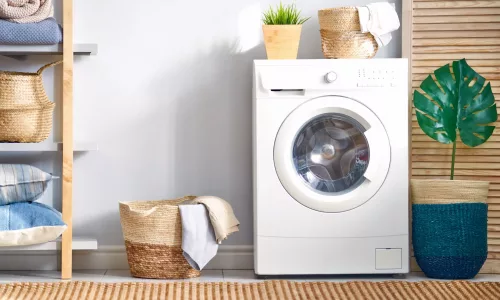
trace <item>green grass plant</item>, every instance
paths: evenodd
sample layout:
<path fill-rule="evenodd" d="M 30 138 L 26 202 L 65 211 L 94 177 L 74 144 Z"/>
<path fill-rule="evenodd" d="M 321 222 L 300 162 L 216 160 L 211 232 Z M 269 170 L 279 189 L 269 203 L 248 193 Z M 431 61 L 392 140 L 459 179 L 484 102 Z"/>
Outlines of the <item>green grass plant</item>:
<path fill-rule="evenodd" d="M 262 20 L 265 25 L 301 25 L 311 18 L 309 17 L 301 17 L 301 10 L 297 9 L 295 4 L 284 4 L 281 2 L 274 9 L 271 5 L 268 10 L 263 13 L 263 18 Z"/>

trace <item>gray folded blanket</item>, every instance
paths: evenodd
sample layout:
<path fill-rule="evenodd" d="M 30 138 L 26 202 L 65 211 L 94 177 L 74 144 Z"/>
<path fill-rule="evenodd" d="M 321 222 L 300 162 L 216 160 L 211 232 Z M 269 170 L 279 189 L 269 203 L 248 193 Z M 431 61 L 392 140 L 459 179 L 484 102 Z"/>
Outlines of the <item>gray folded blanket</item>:
<path fill-rule="evenodd" d="M 27 23 L 23 24 L 15 23 L 3 20 L 0 19 L 0 44 L 7 45 L 50 45 L 62 43 L 62 29 L 54 18 L 49 18 L 37 23 Z"/>

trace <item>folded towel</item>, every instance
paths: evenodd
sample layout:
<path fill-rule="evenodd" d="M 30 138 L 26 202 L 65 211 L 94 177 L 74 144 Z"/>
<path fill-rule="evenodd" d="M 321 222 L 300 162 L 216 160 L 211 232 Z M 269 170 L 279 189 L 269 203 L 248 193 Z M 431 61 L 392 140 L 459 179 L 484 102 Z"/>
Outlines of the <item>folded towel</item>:
<path fill-rule="evenodd" d="M 194 203 L 204 204 L 208 210 L 210 219 L 215 233 L 216 239 L 219 244 L 224 240 L 231 234 L 235 232 L 239 231 L 238 227 L 240 223 L 235 216 L 232 208 L 230 204 L 224 200 L 220 198 L 211 196 L 201 196 L 203 197 L 198 197 L 193 200 Z"/>
<path fill-rule="evenodd" d="M 218 248 L 213 228 L 210 223 L 207 210 L 205 206 L 200 204 L 196 205 L 180 205 L 179 207 L 182 225 L 182 248 L 184 257 L 193 268 L 197 270 L 202 270 L 211 259 L 216 255 Z"/>
<path fill-rule="evenodd" d="M 62 43 L 62 29 L 54 18 L 50 18 L 37 23 L 21 24 L 14 23 L 0 19 L 0 44 L 25 45 L 50 45 Z"/>
<path fill-rule="evenodd" d="M 385 46 L 392 40 L 392 36 L 391 32 L 397 30 L 400 26 L 400 22 L 394 4 L 386 2 L 371 3 L 363 7 L 357 7 L 359 15 L 361 31 L 364 33 L 369 32 L 372 34 L 380 47 Z"/>
<path fill-rule="evenodd" d="M 4 19 L 16 23 L 33 23 L 42 21 L 48 18 L 53 17 L 54 13 L 53 5 L 52 4 L 52 0 L 0 0 L 0 19 Z"/>

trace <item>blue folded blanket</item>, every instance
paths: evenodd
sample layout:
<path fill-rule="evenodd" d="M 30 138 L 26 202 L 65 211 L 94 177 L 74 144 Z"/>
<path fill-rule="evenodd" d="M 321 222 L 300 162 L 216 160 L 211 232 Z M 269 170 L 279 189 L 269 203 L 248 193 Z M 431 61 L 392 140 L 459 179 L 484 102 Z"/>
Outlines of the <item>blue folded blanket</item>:
<path fill-rule="evenodd" d="M 26 23 L 24 24 L 11 22 L 0 19 L 0 44 L 7 45 L 50 45 L 62 43 L 62 29 L 54 18 L 49 18 L 37 23 Z"/>

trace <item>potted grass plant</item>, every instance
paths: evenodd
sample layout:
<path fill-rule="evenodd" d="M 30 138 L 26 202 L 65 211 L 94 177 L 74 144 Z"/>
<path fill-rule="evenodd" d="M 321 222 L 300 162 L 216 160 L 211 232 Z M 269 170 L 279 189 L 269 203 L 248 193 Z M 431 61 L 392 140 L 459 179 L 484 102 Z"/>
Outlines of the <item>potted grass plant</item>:
<path fill-rule="evenodd" d="M 441 143 L 451 144 L 450 180 L 411 180 L 412 203 L 412 237 L 415 257 L 419 266 L 428 277 L 443 279 L 469 279 L 475 277 L 483 265 L 487 257 L 487 199 L 489 182 L 479 181 L 455 180 L 455 164 L 457 144 L 461 142 L 468 147 L 476 147 L 486 142 L 492 136 L 495 127 L 491 124 L 497 120 L 497 108 L 490 84 L 467 64 L 466 60 L 462 59 L 434 70 L 434 76 L 429 75 L 414 93 L 413 101 L 419 126 L 431 138 Z"/>
<path fill-rule="evenodd" d="M 271 7 L 263 13 L 263 32 L 266 50 L 268 59 L 296 59 L 297 57 L 300 41 L 302 26 L 309 18 L 301 16 L 301 11 L 296 8 L 295 4 L 284 5 L 281 1 L 275 8 Z"/>

